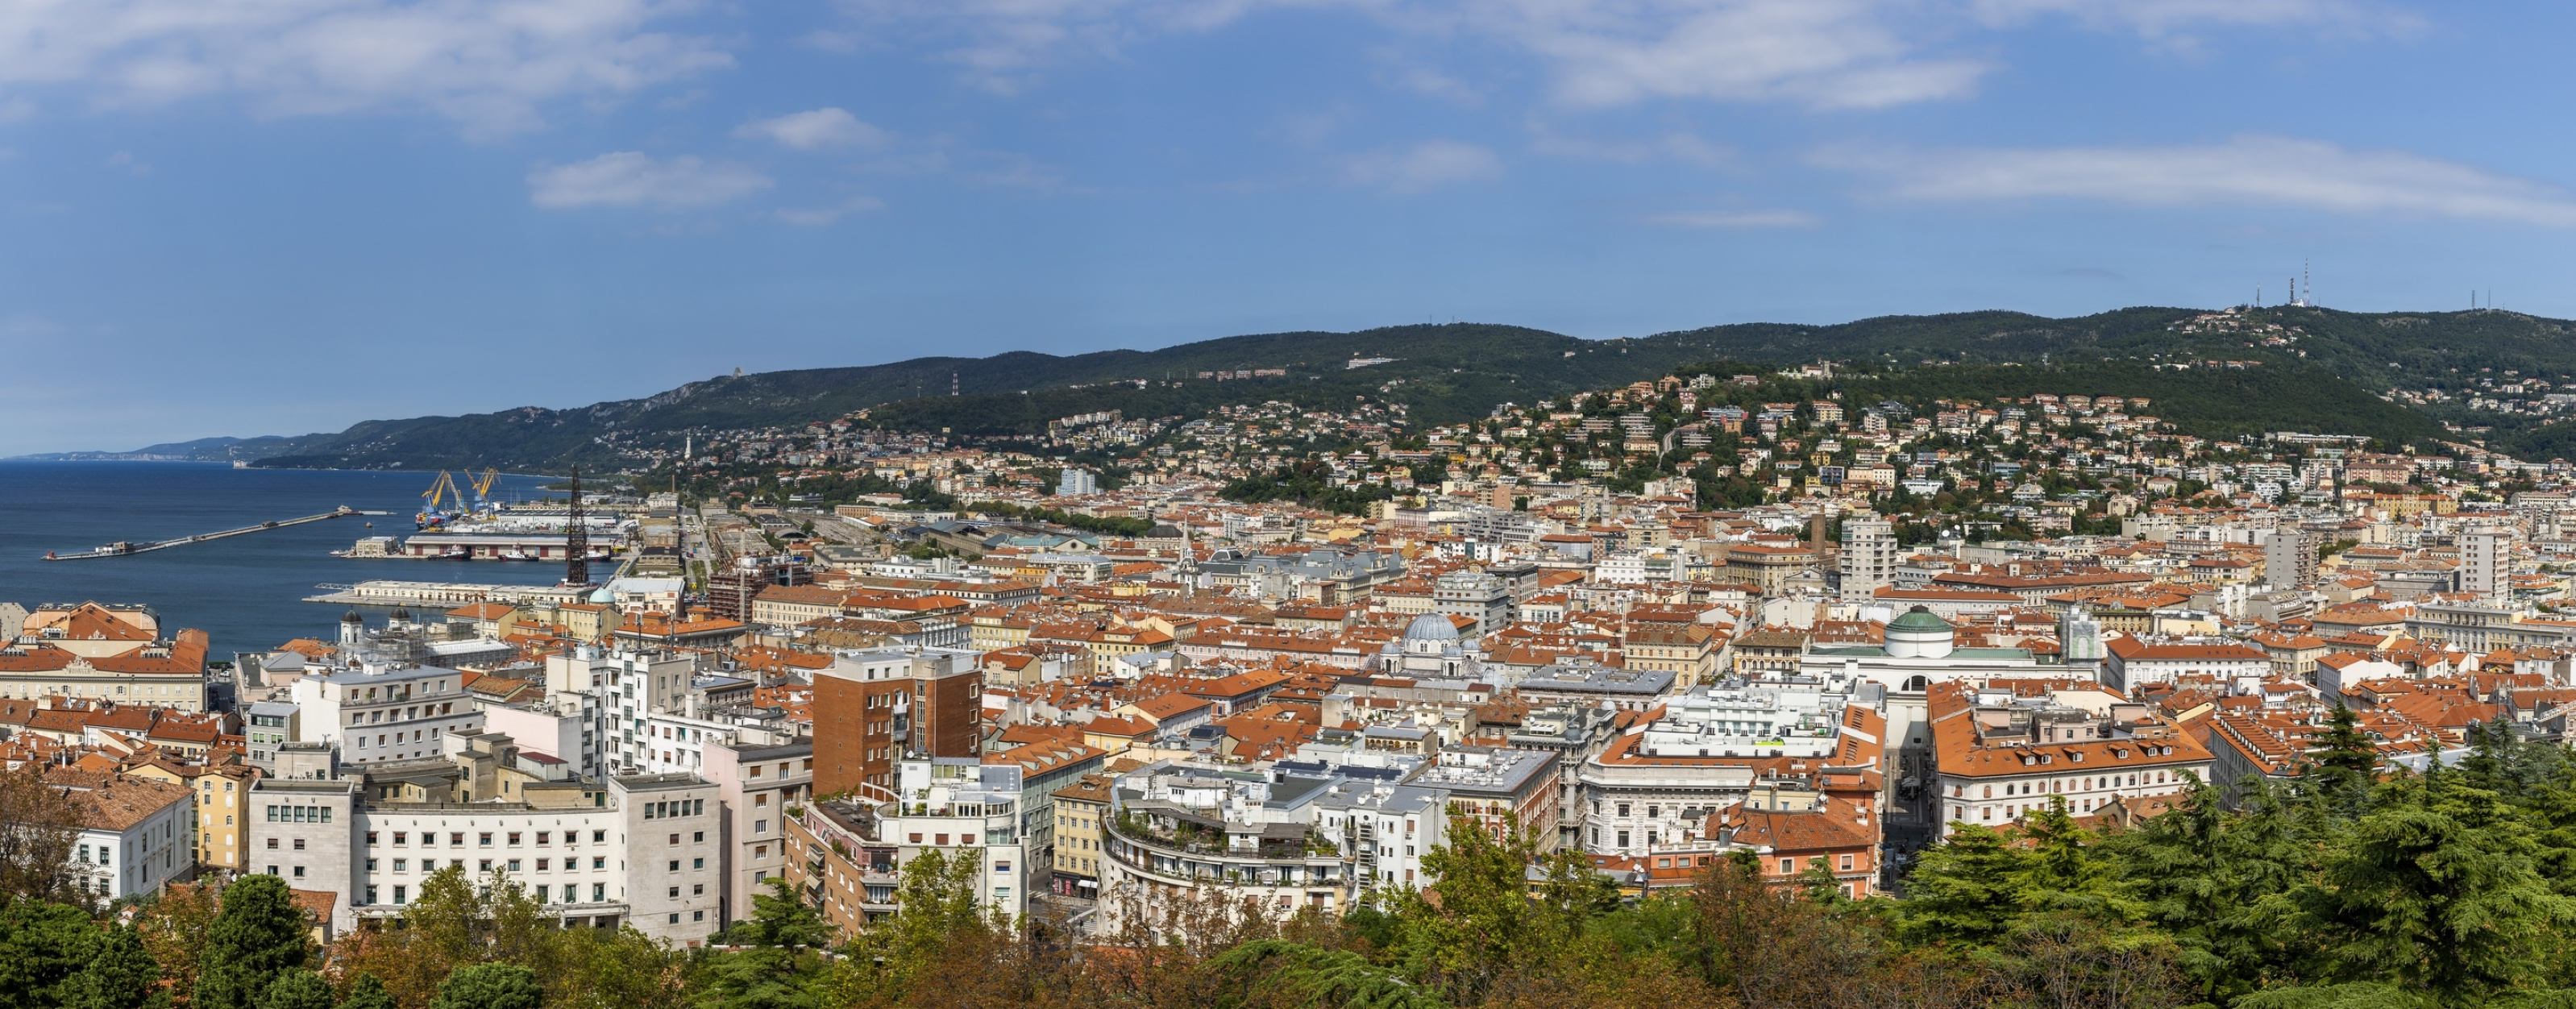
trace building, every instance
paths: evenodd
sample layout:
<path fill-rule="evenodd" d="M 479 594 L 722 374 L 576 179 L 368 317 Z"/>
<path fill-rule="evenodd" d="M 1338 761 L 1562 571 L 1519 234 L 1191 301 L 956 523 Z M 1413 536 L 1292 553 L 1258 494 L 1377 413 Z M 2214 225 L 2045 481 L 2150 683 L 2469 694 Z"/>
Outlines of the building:
<path fill-rule="evenodd" d="M 792 846 L 787 836 L 792 810 L 814 802 L 814 746 L 810 740 L 776 743 L 725 740 L 707 744 L 700 774 L 715 786 L 721 811 L 722 840 L 727 853 L 720 919 L 725 925 L 752 916 L 754 895 L 766 892 L 769 879 L 784 875 Z"/>
<path fill-rule="evenodd" d="M 2214 676 L 2226 680 L 2260 681 L 2271 669 L 2271 657 L 2260 649 L 2234 642 L 2204 642 L 2150 643 L 2130 636 L 2108 641 L 2101 681 L 2118 692 L 2133 695 L 2144 686 L 2174 682 L 2180 676 Z"/>
<path fill-rule="evenodd" d="M 1932 781 L 1944 838 L 1960 824 L 2007 825 L 2054 802 L 2064 802 L 2071 814 L 2088 815 L 2111 801 L 2177 794 L 2187 789 L 2186 773 L 2208 781 L 2213 762 L 2209 749 L 2142 705 L 2099 691 L 2060 690 L 2024 697 L 2011 690 L 1945 683 L 1933 686 L 1928 699 L 1937 763 Z"/>
<path fill-rule="evenodd" d="M 2282 528 L 2274 531 L 2264 545 L 2264 565 L 2265 585 L 2276 590 L 2295 590 L 2312 588 L 2316 582 L 2320 536 L 2293 528 Z"/>
<path fill-rule="evenodd" d="M 1100 493 L 1096 475 L 1086 470 L 1068 467 L 1061 471 L 1058 485 L 1055 492 L 1057 496 L 1088 496 Z"/>
<path fill-rule="evenodd" d="M 1110 778 L 1102 774 L 1087 774 L 1075 783 L 1052 792 L 1055 828 L 1051 891 L 1062 896 L 1094 897 L 1097 893 L 1105 829 L 1102 824 L 1110 809 Z"/>
<path fill-rule="evenodd" d="M 173 639 L 161 639 L 158 615 L 146 607 L 88 603 L 45 604 L 28 614 L 12 639 L 0 640 L 0 699 L 34 699 L 55 696 L 164 707 L 190 712 L 207 711 L 205 668 L 208 638 L 203 630 L 180 630 Z"/>
<path fill-rule="evenodd" d="M 2512 566 L 2510 555 L 2513 537 L 2509 531 L 2491 528 L 2463 529 L 2457 536 L 2460 561 L 2460 591 L 2470 594 L 2486 605 L 2499 607 L 2508 601 L 2508 582 Z"/>
<path fill-rule="evenodd" d="M 70 792 L 80 820 L 72 857 L 72 884 L 101 903 L 155 894 L 168 882 L 187 879 L 195 873 L 194 792 L 183 784 L 57 768 L 46 776 L 48 781 Z"/>
<path fill-rule="evenodd" d="M 480 731 L 484 718 L 463 688 L 464 674 L 454 669 L 431 666 L 370 665 L 307 675 L 293 683 L 290 694 L 299 711 L 296 741 L 336 745 L 347 763 L 362 764 L 438 757 L 446 735 Z"/>
<path fill-rule="evenodd" d="M 869 794 L 882 798 L 893 785 L 898 763 L 910 757 L 972 757 L 979 751 L 982 710 L 982 678 L 975 652 L 949 649 L 905 648 L 842 652 L 814 675 L 815 790 L 822 795 Z"/>
<path fill-rule="evenodd" d="M 1837 561 L 1838 596 L 1844 602 L 1868 602 L 1879 589 L 1893 586 L 1901 549 L 1891 521 L 1881 517 L 1856 515 L 1843 520 L 1841 551 Z"/>
<path fill-rule="evenodd" d="M 1446 792 L 1452 829 L 1472 824 L 1499 838 L 1513 826 L 1529 833 L 1543 853 L 1557 849 L 1557 823 L 1561 815 L 1557 760 L 1553 754 L 1523 750 L 1477 747 L 1447 747 L 1407 783 Z"/>
<path fill-rule="evenodd" d="M 603 783 L 568 777 L 550 781 L 529 773 L 505 738 L 485 736 L 453 760 L 349 768 L 355 775 L 264 779 L 250 789 L 251 871 L 279 875 L 292 887 L 337 893 L 334 930 L 398 920 L 429 874 L 456 866 L 478 881 L 497 874 L 527 888 L 551 918 L 566 926 L 633 927 L 654 939 L 694 947 L 719 928 L 723 856 L 715 788 L 700 777 L 682 775 L 612 777 Z"/>
<path fill-rule="evenodd" d="M 1014 918 L 1027 912 L 1026 878 L 1033 874 L 1018 832 L 1022 779 L 1017 764 L 986 764 L 972 758 L 918 758 L 899 761 L 892 786 L 902 799 L 832 798 L 810 804 L 787 823 L 791 849 L 785 872 L 788 884 L 847 934 L 895 911 L 904 865 L 933 850 L 948 859 L 968 858 L 975 862 L 976 897 L 988 913 Z"/>

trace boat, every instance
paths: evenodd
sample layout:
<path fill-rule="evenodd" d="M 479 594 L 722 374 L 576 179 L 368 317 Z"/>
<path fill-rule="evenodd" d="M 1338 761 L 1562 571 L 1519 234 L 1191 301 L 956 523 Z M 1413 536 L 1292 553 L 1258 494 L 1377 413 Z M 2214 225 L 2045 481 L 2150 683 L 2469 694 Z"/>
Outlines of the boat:
<path fill-rule="evenodd" d="M 471 560 L 472 556 L 470 549 L 465 547 L 451 547 L 440 554 L 438 559 L 447 560 Z"/>
<path fill-rule="evenodd" d="M 540 558 L 525 551 L 515 548 L 509 548 L 500 553 L 499 559 L 507 561 L 534 561 Z"/>

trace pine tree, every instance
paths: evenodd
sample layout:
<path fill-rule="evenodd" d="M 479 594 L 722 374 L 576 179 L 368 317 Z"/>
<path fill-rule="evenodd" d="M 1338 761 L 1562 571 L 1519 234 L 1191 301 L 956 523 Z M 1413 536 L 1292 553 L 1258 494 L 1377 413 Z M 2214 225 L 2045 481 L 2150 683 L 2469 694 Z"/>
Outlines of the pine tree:
<path fill-rule="evenodd" d="M 382 981 L 371 973 L 360 973 L 351 983 L 345 997 L 340 1002 L 339 1009 L 395 1009 L 395 1003 Z"/>
<path fill-rule="evenodd" d="M 334 1009 L 329 983 L 315 972 L 298 967 L 279 972 L 258 1001 L 258 1009 Z"/>
<path fill-rule="evenodd" d="M 1947 943 L 1975 946 L 1991 945 L 2007 934 L 2020 910 L 2021 881 L 2029 856 L 2010 846 L 1992 829 L 1978 824 L 1956 824 L 1950 838 L 1923 851 L 1907 879 L 1907 898 L 1899 910 L 1898 931 L 1907 939 L 1922 944 Z"/>
<path fill-rule="evenodd" d="M 2358 728 L 2357 719 L 2347 706 L 2339 702 L 2330 716 L 2327 730 L 2317 738 L 2321 748 L 2310 756 L 2308 773 L 2319 795 L 2326 799 L 2331 808 L 2346 815 L 2358 815 L 2375 780 L 2379 762 L 2376 748 L 2367 735 Z"/>
<path fill-rule="evenodd" d="M 293 903 L 285 882 L 275 876 L 260 874 L 243 877 L 225 889 L 220 910 L 205 938 L 203 961 L 194 1001 L 195 1009 L 257 1009 L 257 1000 L 282 970 L 303 965 L 311 954 L 306 917 Z"/>
<path fill-rule="evenodd" d="M 126 927 L 113 927 L 98 935 L 90 945 L 87 961 L 65 984 L 62 1004 L 68 1009 L 139 1009 L 153 1001 L 161 972 L 136 930 Z"/>
<path fill-rule="evenodd" d="M 544 997 L 532 971 L 525 967 L 503 964 L 477 964 L 460 968 L 449 975 L 429 1009 L 542 1009 Z"/>

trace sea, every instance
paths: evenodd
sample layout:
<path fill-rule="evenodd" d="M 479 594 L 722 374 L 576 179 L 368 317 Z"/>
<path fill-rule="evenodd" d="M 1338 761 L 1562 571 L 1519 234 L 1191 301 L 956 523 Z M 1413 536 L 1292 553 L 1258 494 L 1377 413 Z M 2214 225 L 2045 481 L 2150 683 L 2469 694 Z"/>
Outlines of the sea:
<path fill-rule="evenodd" d="M 334 587 L 373 579 L 551 585 L 561 578 L 560 566 L 531 563 L 339 558 L 329 555 L 368 535 L 410 536 L 435 473 L 232 468 L 228 463 L 0 461 L 0 599 L 28 607 L 55 602 L 140 603 L 157 610 L 166 634 L 182 628 L 201 628 L 211 635 L 210 659 L 227 660 L 236 652 L 267 651 L 297 637 L 333 638 L 346 607 L 303 602 Z M 154 541 L 322 513 L 344 506 L 388 515 L 344 517 L 127 556 L 50 562 L 40 559 L 49 551 L 71 554 L 116 541 Z M 552 478 L 504 475 L 497 480 L 490 495 L 500 501 L 536 500 Z M 363 610 L 371 624 L 386 618 L 389 609 Z"/>

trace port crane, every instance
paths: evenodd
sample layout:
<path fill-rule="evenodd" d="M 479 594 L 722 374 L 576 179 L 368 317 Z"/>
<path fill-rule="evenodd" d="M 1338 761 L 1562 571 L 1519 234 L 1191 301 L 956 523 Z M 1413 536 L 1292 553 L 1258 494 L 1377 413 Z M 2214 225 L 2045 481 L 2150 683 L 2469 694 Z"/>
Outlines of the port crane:
<path fill-rule="evenodd" d="M 472 484 L 475 494 L 475 502 L 478 510 L 489 510 L 492 505 L 489 496 L 490 489 L 496 484 L 498 475 L 497 468 L 487 468 L 481 476 L 473 480 Z"/>
<path fill-rule="evenodd" d="M 462 511 L 466 504 L 465 494 L 450 472 L 442 470 L 430 488 L 421 495 L 427 500 L 426 508 L 417 516 L 417 524 L 423 528 L 443 524 L 448 515 L 440 506 L 447 502 L 454 511 Z"/>

